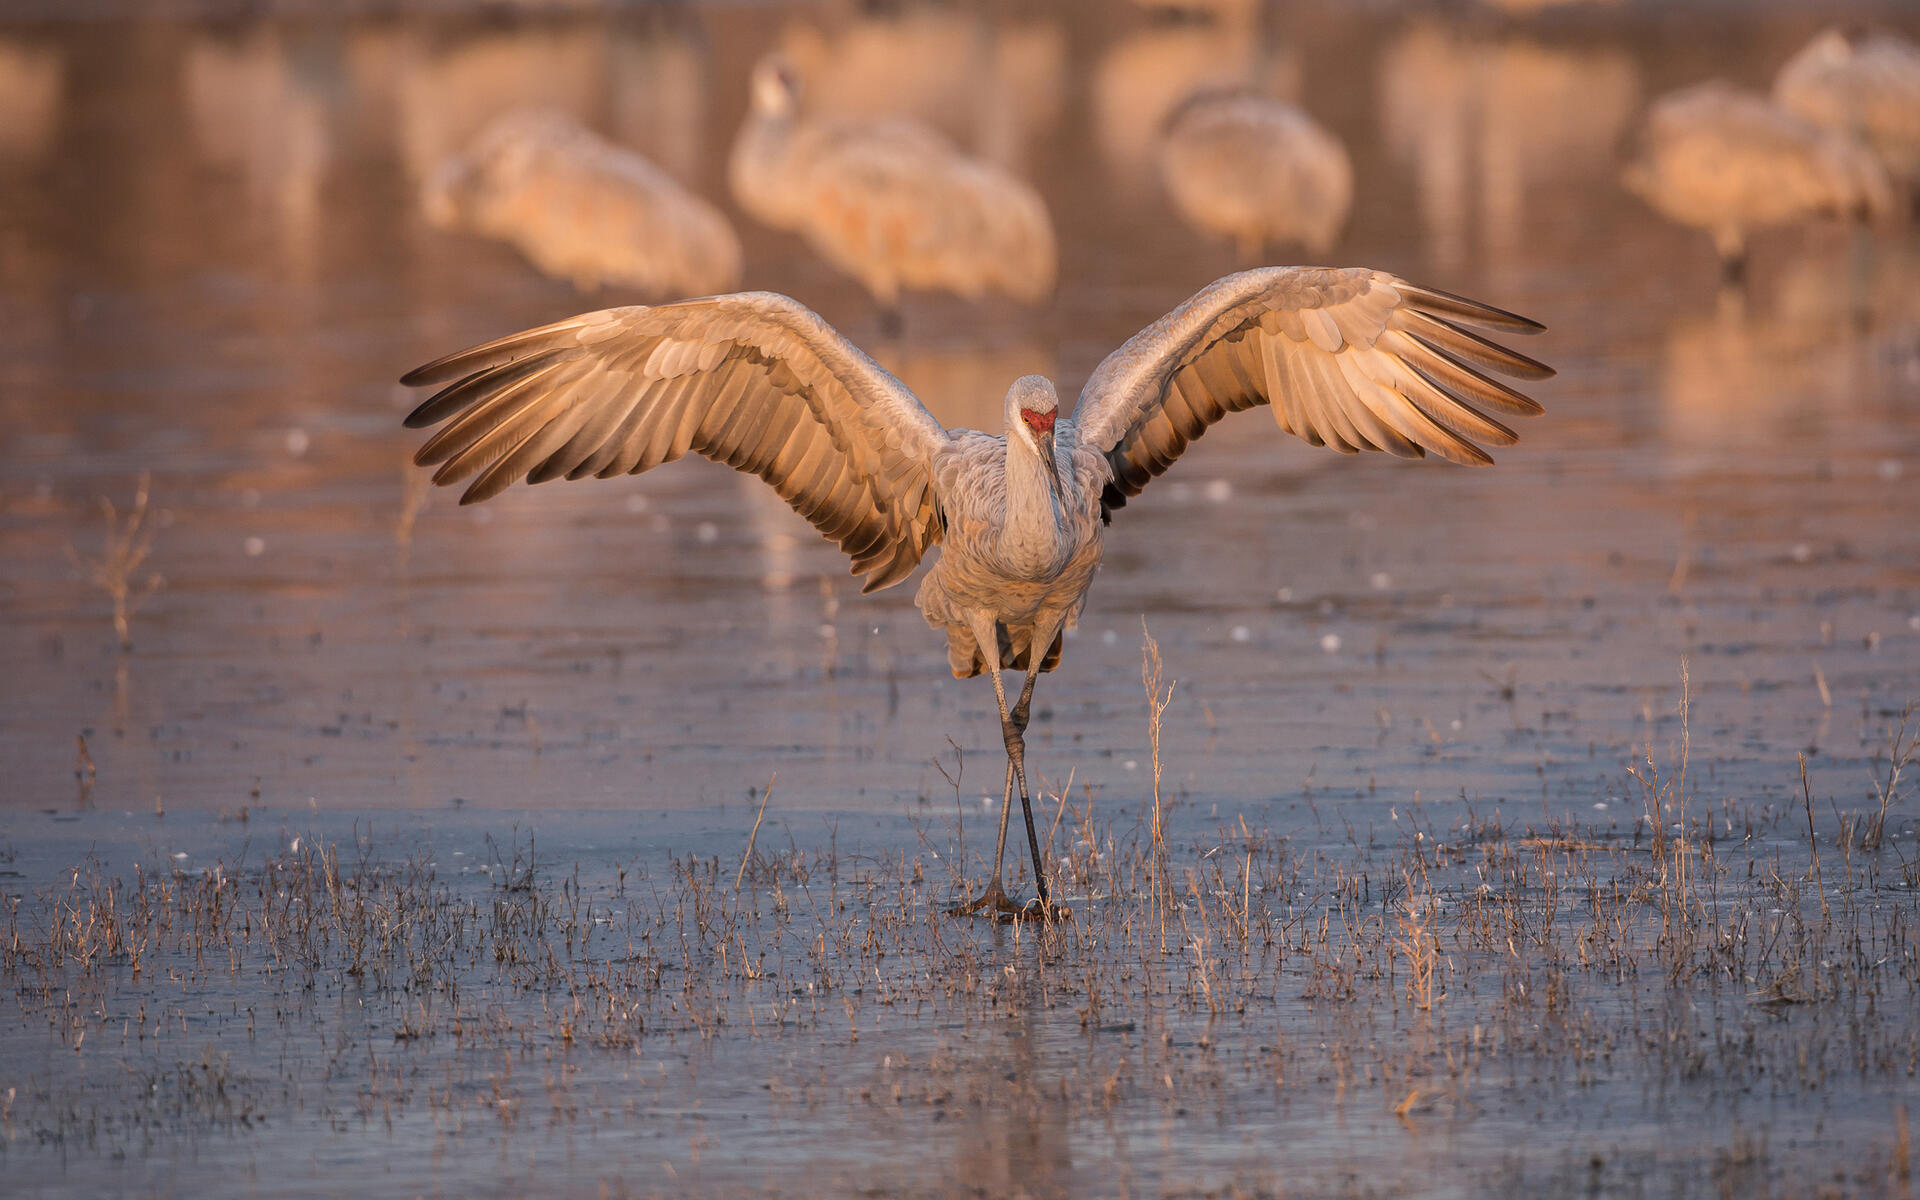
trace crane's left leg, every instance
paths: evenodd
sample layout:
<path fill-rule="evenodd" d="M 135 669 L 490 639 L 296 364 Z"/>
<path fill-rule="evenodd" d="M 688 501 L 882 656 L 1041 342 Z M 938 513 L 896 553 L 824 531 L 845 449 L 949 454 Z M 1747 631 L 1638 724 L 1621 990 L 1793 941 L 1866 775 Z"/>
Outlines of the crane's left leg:
<path fill-rule="evenodd" d="M 1029 720 L 1032 695 L 1048 651 L 1064 620 L 1065 613 L 1044 615 L 1033 627 L 1026 678 L 1019 699 L 1007 716 L 1013 733 L 1010 760 L 1018 775 L 1024 817 L 1041 911 L 1050 918 L 1070 916 L 1066 909 L 1053 904 L 1029 802 L 1029 791 L 1024 768 L 1024 736 Z"/>

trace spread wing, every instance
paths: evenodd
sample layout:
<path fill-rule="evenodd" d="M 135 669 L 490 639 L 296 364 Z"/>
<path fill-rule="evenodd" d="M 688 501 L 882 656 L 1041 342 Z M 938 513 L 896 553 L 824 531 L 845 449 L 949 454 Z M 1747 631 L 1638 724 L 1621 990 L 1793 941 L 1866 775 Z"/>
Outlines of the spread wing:
<path fill-rule="evenodd" d="M 473 477 L 460 503 L 487 500 L 523 477 L 530 482 L 639 473 L 692 451 L 760 477 L 850 557 L 868 592 L 903 580 L 944 530 L 931 465 L 949 435 L 908 389 L 803 305 L 777 293 L 740 293 L 654 307 L 634 306 L 588 313 L 443 357 L 403 376 L 406 385 L 447 384 L 405 419 L 410 428 L 448 422 L 415 453 L 416 464 L 437 467 L 433 482 L 446 485 Z"/>
<path fill-rule="evenodd" d="M 1384 450 L 1405 458 L 1433 454 L 1462 464 L 1485 465 L 1493 461 L 1479 444 L 1512 445 L 1517 435 L 1481 409 L 1525 416 L 1541 412 L 1538 403 L 1493 378 L 1488 371 L 1523 379 L 1547 379 L 1553 370 L 1469 331 L 1469 324 L 1523 334 L 1544 328 L 1522 317 L 1370 270 L 1275 267 L 1243 272 L 1220 279 L 1126 342 L 1099 365 L 1080 393 L 1074 417 L 1082 443 L 1104 451 L 1114 472 L 1102 498 L 1106 510 L 1117 509 L 1169 466 L 1191 441 L 1228 413 L 1270 403 L 1281 428 L 1314 444 L 1349 452 Z"/>

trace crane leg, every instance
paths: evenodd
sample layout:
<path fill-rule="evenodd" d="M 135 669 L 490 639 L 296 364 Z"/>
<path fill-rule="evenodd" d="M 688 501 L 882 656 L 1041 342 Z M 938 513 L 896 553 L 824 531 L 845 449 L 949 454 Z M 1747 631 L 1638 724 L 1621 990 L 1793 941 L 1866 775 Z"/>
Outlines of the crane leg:
<path fill-rule="evenodd" d="M 1024 769 L 1024 730 L 1034 682 L 1038 675 L 1037 662 L 1029 674 L 1017 708 L 1010 713 L 1002 673 L 997 660 L 989 663 L 1002 723 L 1003 739 L 1008 755 L 1007 787 L 1003 800 L 993 872 L 986 889 L 979 898 L 948 910 L 951 915 L 968 915 L 985 910 L 997 917 L 1049 918 L 1066 915 L 1065 910 L 1052 906 L 1037 843 Z M 1024 907 L 1015 904 L 1004 891 L 1002 870 L 1013 788 L 1017 781 L 1035 870 L 1039 899 Z M 977 640 L 985 647 L 996 646 L 996 637 L 989 623 L 986 629 L 976 631 Z"/>
<path fill-rule="evenodd" d="M 1715 230 L 1714 237 L 1721 275 L 1720 281 L 1723 289 L 1745 290 L 1747 280 L 1748 250 L 1742 233 L 1735 229 Z"/>
<path fill-rule="evenodd" d="M 1018 777 L 1027 836 L 1034 869 L 1037 893 L 1043 909 L 1051 908 L 1047 876 L 1043 864 L 1028 796 L 1028 789 L 1024 768 L 1024 734 L 1028 723 L 1032 693 L 1039 673 L 1038 663 L 1044 652 L 1044 648 L 1033 651 L 1032 665 L 1027 674 L 1020 698 L 1009 714 L 1007 722 L 1013 736 L 1010 746 L 1010 766 L 1014 767 Z"/>
<path fill-rule="evenodd" d="M 969 915 L 984 910 L 997 917 L 1011 917 L 1024 911 L 1008 897 L 1004 889 L 1002 867 L 1014 785 L 1017 773 L 1012 747 L 1011 734 L 1012 727 L 1007 707 L 1004 686 L 999 668 L 996 662 L 991 669 L 1000 711 L 1003 730 L 1009 753 L 1005 791 L 1001 808 L 993 871 L 985 892 L 978 898 L 949 910 L 950 915 Z M 990 640 L 982 643 L 990 647 L 995 644 Z M 1026 800 L 1022 784 L 1022 800 Z"/>

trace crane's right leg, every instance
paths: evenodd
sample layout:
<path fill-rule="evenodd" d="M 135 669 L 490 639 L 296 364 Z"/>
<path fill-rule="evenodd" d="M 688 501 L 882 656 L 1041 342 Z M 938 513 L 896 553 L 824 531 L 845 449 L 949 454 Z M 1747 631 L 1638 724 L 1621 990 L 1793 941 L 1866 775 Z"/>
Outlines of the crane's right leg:
<path fill-rule="evenodd" d="M 995 690 L 1008 756 L 1006 788 L 1002 803 L 993 872 L 985 891 L 980 897 L 948 910 L 950 915 L 970 915 L 985 909 L 998 918 L 1032 914 L 1008 898 L 1002 880 L 1002 863 L 1016 776 L 1021 779 L 1023 807 L 1027 801 L 1023 776 L 1018 769 L 1018 760 L 1024 748 L 1009 711 L 998 655 L 998 635 L 991 618 L 980 618 L 971 622 L 976 641 L 988 663 Z"/>
<path fill-rule="evenodd" d="M 1001 806 L 999 827 L 992 875 L 984 893 L 978 898 L 948 910 L 950 915 L 969 915 L 984 910 L 995 916 L 1009 916 L 1021 913 L 1022 909 L 1007 896 L 1002 879 L 1002 866 L 1015 780 L 1015 766 L 1010 752 L 1007 770 L 1005 795 Z M 1004 735 L 1011 727 L 1000 670 L 996 662 L 992 667 L 992 675 L 998 700 Z M 996 645 L 990 640 L 982 643 L 989 647 Z"/>

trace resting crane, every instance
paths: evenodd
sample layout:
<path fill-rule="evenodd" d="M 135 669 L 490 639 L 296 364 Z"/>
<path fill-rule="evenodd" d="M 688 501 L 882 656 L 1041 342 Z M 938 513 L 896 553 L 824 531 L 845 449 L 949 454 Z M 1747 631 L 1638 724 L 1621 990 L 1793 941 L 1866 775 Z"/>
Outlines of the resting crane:
<path fill-rule="evenodd" d="M 1821 32 L 1779 70 L 1773 85 L 1773 99 L 1787 110 L 1825 129 L 1857 137 L 1874 152 L 1911 202 L 1920 186 L 1920 46 L 1892 33 L 1850 36 L 1836 28 Z"/>
<path fill-rule="evenodd" d="M 1670 220 L 1710 232 L 1720 257 L 1723 279 L 1731 283 L 1744 277 L 1748 236 L 1754 231 L 1826 215 L 1878 219 L 1894 208 L 1893 188 L 1886 172 L 1863 145 L 1793 115 L 1762 96 L 1714 79 L 1664 96 L 1650 106 L 1640 136 L 1639 152 L 1622 174 L 1625 186 Z"/>
<path fill-rule="evenodd" d="M 584 291 L 610 284 L 631 286 L 652 297 L 707 292 L 738 286 L 742 252 L 733 228 L 719 211 L 641 155 L 599 136 L 554 108 L 511 111 L 486 129 L 465 152 L 448 158 L 425 183 L 422 206 L 435 226 L 508 240 L 546 274 L 571 280 Z"/>
<path fill-rule="evenodd" d="M 898 329 L 898 299 L 903 290 L 939 290 L 977 301 L 991 291 L 1028 304 L 1045 299 L 1054 289 L 1056 266 L 1055 234 L 1044 203 L 1032 187 L 989 163 L 965 155 L 935 130 L 909 119 L 816 121 L 802 114 L 800 83 L 789 61 L 777 52 L 757 63 L 750 80 L 750 110 L 729 157 L 729 185 L 742 208 L 767 225 L 800 233 L 817 255 L 860 282 L 877 300 L 888 330 Z"/>
<path fill-rule="evenodd" d="M 1354 192 L 1350 158 L 1338 138 L 1296 105 L 1243 91 L 1201 92 L 1185 100 L 1168 119 L 1159 162 L 1162 182 L 1182 219 L 1200 232 L 1233 237 L 1244 260 L 1260 261 L 1267 246 L 1297 242 L 1316 258 L 1331 249 L 1345 225 Z"/>
<path fill-rule="evenodd" d="M 906 387 L 797 300 L 758 291 L 587 313 L 449 355 L 407 373 L 405 385 L 444 385 L 405 419 L 410 428 L 446 423 L 414 455 L 440 485 L 469 480 L 461 503 L 484 501 L 515 483 L 639 473 L 692 452 L 760 477 L 849 556 L 867 592 L 902 582 L 937 544 L 944 548 L 921 582 L 916 603 L 931 626 L 945 634 L 954 676 L 991 675 L 1009 764 L 992 877 L 982 896 L 952 911 L 1049 918 L 1062 912 L 1052 902 L 1031 813 L 1022 741 L 1037 676 L 1060 662 L 1063 630 L 1075 624 L 1102 553 L 1103 526 L 1192 442 L 1229 413 L 1268 404 L 1282 429 L 1317 445 L 1483 465 L 1492 461 L 1479 444 L 1510 445 L 1517 435 L 1481 410 L 1532 416 L 1540 405 L 1487 373 L 1541 380 L 1553 371 L 1470 330 L 1469 326 L 1531 334 L 1543 327 L 1522 317 L 1368 269 L 1273 267 L 1232 274 L 1207 287 L 1110 353 L 1086 382 L 1071 418 L 1061 418 L 1055 385 L 1040 374 L 1017 378 L 1005 394 L 1003 434 L 944 428 Z M 1006 896 L 1001 873 L 1012 794 L 1017 782 L 1039 897 L 1023 909 Z M 1018 700 L 1009 705 L 1003 671 L 1025 672 Z"/>

